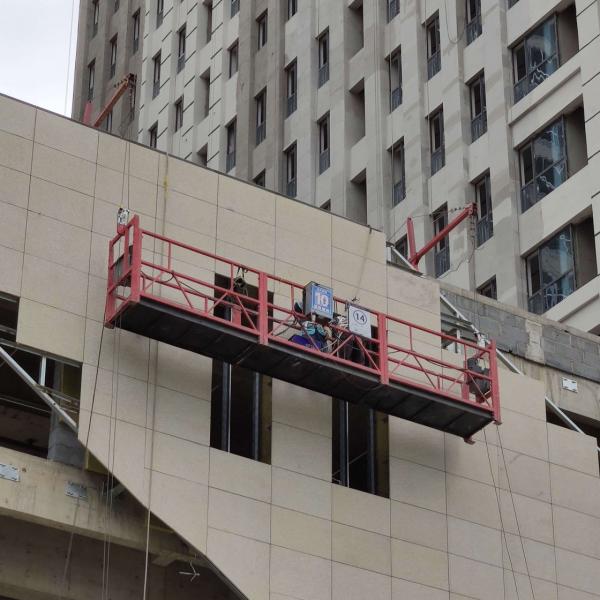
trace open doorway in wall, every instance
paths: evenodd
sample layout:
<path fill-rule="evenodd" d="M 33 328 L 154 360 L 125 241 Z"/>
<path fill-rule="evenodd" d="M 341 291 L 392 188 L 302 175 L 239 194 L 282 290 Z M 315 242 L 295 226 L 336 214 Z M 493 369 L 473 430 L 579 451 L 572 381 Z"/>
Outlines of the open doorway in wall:
<path fill-rule="evenodd" d="M 28 386 L 10 366 L 0 358 L 0 446 L 41 457 L 47 458 L 51 423 L 51 411 L 47 404 Z M 18 364 L 21 368 L 62 405 L 68 404 L 72 411 L 77 411 L 81 385 L 81 365 L 68 360 L 45 354 L 35 349 L 23 346 L 16 342 L 19 298 L 0 293 L 0 345 Z"/>
<path fill-rule="evenodd" d="M 213 359 L 211 395 L 211 447 L 266 463 L 270 463 L 271 453 L 271 418 L 272 378 L 242 367 Z M 230 278 L 217 274 L 214 281 L 217 286 L 228 289 L 230 285 Z M 230 308 L 224 306 L 215 311 L 216 316 L 231 319 Z M 247 296 L 258 299 L 258 289 L 251 285 L 246 285 Z M 269 302 L 272 302 L 272 293 L 269 293 Z"/>

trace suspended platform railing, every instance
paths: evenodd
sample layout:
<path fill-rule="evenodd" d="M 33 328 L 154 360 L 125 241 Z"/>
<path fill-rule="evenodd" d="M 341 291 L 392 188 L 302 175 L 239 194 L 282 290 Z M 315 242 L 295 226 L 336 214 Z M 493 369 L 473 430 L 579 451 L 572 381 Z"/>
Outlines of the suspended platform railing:
<path fill-rule="evenodd" d="M 482 347 L 377 311 L 363 308 L 371 323 L 371 336 L 354 334 L 340 318 L 327 325 L 328 335 L 325 344 L 311 335 L 311 321 L 301 312 L 304 286 L 241 264 L 140 228 L 138 216 L 134 216 L 129 223 L 118 227 L 118 233 L 110 243 L 105 324 L 120 328 L 215 359 L 241 366 L 326 395 L 369 406 L 379 411 L 467 438 L 491 422 L 500 422 L 497 362 L 494 343 Z M 349 305 L 346 300 L 334 298 L 334 315 L 345 315 Z"/>

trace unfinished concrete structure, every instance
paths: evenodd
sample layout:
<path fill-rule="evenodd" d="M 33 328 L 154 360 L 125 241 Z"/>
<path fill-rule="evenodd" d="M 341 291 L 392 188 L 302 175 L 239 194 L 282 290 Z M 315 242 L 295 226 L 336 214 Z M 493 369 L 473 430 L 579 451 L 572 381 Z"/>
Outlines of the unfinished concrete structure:
<path fill-rule="evenodd" d="M 392 0 L 335 2 L 267 0 L 245 1 L 149 0 L 143 5 L 143 61 L 132 66 L 138 75 L 139 128 L 130 137 L 179 157 L 237 176 L 385 231 L 386 238 L 406 250 L 406 217 L 416 216 L 417 244 L 424 243 L 467 203 L 478 203 L 478 217 L 459 227 L 422 262 L 423 271 L 463 288 L 493 294 L 502 301 L 596 333 L 600 331 L 598 220 L 594 206 L 600 189 L 597 165 L 600 10 L 600 0 Z M 89 41 L 90 1 L 82 0 L 74 117 L 81 118 L 87 80 L 83 71 L 95 55 L 101 61 L 114 30 Z M 110 13 L 110 1 L 100 7 Z"/>
<path fill-rule="evenodd" d="M 591 356 L 598 353 L 598 338 L 532 317 L 527 341 L 514 347 L 535 378 L 500 370 L 502 426 L 487 426 L 469 446 L 456 436 L 380 413 L 366 422 L 354 408 L 345 433 L 351 453 L 348 462 L 362 455 L 367 430 L 376 437 L 377 493 L 364 492 L 365 475 L 355 470 L 342 486 L 340 479 L 340 401 L 279 380 L 249 375 L 258 388 L 236 367 L 228 395 L 233 414 L 229 451 L 223 449 L 217 420 L 224 399 L 219 381 L 225 367 L 217 361 L 104 324 L 109 242 L 116 232 L 118 207 L 128 207 L 148 229 L 276 276 L 301 282 L 313 280 L 332 286 L 336 294 L 436 331 L 453 327 L 440 310 L 439 284 L 387 263 L 385 235 L 345 219 L 7 98 L 0 96 L 0 275 L 2 347 L 45 387 L 32 394 L 18 384 L 9 364 L 1 364 L 2 426 L 0 505 L 3 568 L 0 572 L 0 595 L 21 600 L 34 598 L 141 597 L 145 587 L 149 598 L 192 597 L 323 600 L 427 598 L 448 600 L 514 598 L 581 600 L 600 597 L 600 482 L 595 439 L 548 422 L 544 394 L 554 394 L 550 347 L 535 340 L 554 336 Z M 579 382 L 578 394 L 554 399 L 592 424 L 598 421 L 598 381 L 589 375 L 566 373 Z M 244 445 L 247 401 L 260 402 L 259 450 L 254 461 Z M 77 440 L 45 407 L 36 393 L 49 389 L 78 424 Z M 224 276 L 214 259 L 192 264 L 177 254 L 178 268 L 191 269 L 198 278 Z M 434 346 L 429 334 L 416 340 L 421 351 L 461 364 L 452 344 Z M 480 304 L 479 315 L 512 310 L 492 301 Z M 144 246 L 146 259 L 164 257 L 159 244 Z"/>

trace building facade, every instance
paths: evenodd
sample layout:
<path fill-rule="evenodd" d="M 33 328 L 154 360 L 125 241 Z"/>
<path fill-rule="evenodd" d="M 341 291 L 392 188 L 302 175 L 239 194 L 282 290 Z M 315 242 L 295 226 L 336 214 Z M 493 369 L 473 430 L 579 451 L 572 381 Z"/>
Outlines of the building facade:
<path fill-rule="evenodd" d="M 589 331 L 599 332 L 598 225 L 594 205 L 600 186 L 593 160 L 597 160 L 598 94 L 600 7 L 598 0 L 551 1 L 519 0 L 382 0 L 375 2 L 298 2 L 294 0 L 219 1 L 150 0 L 143 7 L 143 59 L 133 61 L 139 77 L 137 140 L 184 159 L 219 170 L 385 231 L 387 240 L 406 252 L 406 218 L 415 217 L 417 246 L 424 244 L 467 204 L 477 203 L 477 216 L 456 229 L 425 258 L 420 268 L 447 281 Z M 82 0 L 77 76 L 95 55 L 106 55 L 113 29 L 94 43 L 89 37 L 92 3 Z M 83 93 L 90 81 L 78 76 L 74 116 L 81 114 Z"/>
<path fill-rule="evenodd" d="M 148 231 L 203 250 L 201 260 L 191 260 L 182 246 L 171 252 L 159 242 L 142 245 L 144 261 L 173 266 L 161 282 L 168 285 L 184 272 L 195 276 L 194 293 L 203 280 L 223 286 L 223 277 L 251 277 L 254 268 L 280 280 L 270 290 L 274 307 L 285 299 L 286 281 L 318 282 L 370 309 L 427 328 L 409 343 L 437 361 L 436 378 L 463 362 L 457 342 L 440 344 L 432 332 L 451 329 L 440 309 L 439 284 L 386 261 L 386 235 L 345 219 L 0 95 L 0 346 L 4 349 L 0 387 L 0 516 L 2 536 L 0 594 L 12 600 L 98 597 L 192 598 L 205 593 L 217 599 L 298 600 L 518 598 L 587 600 L 600 597 L 600 483 L 596 439 L 549 422 L 544 395 L 548 394 L 598 434 L 598 376 L 562 362 L 564 347 L 556 354 L 545 340 L 580 351 L 580 364 L 600 357 L 597 337 L 488 301 L 475 308 L 468 293 L 449 290 L 484 332 L 510 346 L 520 327 L 530 334 L 513 347 L 530 377 L 499 369 L 502 425 L 488 425 L 468 444 L 454 435 L 375 411 L 365 420 L 363 406 L 346 404 L 346 419 L 339 419 L 344 404 L 333 397 L 234 367 L 225 386 L 225 363 L 115 327 L 104 327 L 109 245 L 116 232 L 118 208 L 127 207 Z M 358 466 L 365 451 L 376 468 L 375 487 Z M 51 392 L 75 431 L 40 399 Z M 25 387 L 9 361 L 16 361 L 36 382 Z M 247 265 L 244 271 L 222 270 L 218 256 Z M 557 384 L 567 374 L 579 384 L 577 394 Z M 342 454 L 342 430 L 349 450 Z"/>

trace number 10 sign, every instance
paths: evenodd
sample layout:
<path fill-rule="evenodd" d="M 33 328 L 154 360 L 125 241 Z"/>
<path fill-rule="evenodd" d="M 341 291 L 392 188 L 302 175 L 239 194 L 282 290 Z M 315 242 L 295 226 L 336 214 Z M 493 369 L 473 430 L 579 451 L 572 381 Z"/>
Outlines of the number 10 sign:
<path fill-rule="evenodd" d="M 328 287 L 320 285 L 314 282 L 310 282 L 304 289 L 304 298 L 305 314 L 313 313 L 325 318 L 332 319 L 333 317 L 333 290 Z"/>

